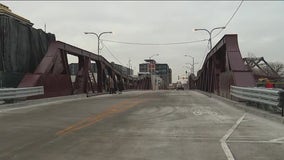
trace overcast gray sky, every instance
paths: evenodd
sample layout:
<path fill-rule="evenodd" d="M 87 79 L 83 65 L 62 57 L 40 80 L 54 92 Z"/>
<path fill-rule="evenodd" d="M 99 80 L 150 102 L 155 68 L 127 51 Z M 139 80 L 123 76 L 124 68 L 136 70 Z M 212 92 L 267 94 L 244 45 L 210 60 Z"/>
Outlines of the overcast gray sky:
<path fill-rule="evenodd" d="M 0 3 L 8 6 L 13 12 L 22 16 L 28 19 L 33 23 L 35 28 L 40 28 L 44 29 L 44 23 L 47 27 L 47 31 L 56 34 L 56 39 L 96 53 L 97 49 L 97 42 L 95 36 L 82 34 L 86 31 L 96 32 L 111 31 L 115 34 L 104 35 L 102 39 L 121 41 L 147 43 L 161 43 L 191 41 L 208 38 L 208 33 L 200 31 L 198 32 L 193 32 L 193 28 L 205 28 L 209 30 L 215 27 L 224 26 L 240 3 L 240 1 L 227 2 L 225 1 L 189 1 L 173 2 L 168 1 L 148 2 L 133 2 L 129 1 L 119 2 L 102 2 L 90 1 L 82 2 L 71 1 L 67 2 L 45 1 L 40 2 L 32 1 L 0 1 Z M 243 57 L 247 56 L 249 52 L 257 56 L 262 56 L 268 61 L 276 61 L 284 63 L 284 45 L 283 41 L 284 33 L 284 2 L 278 1 L 267 2 L 263 1 L 244 1 L 239 10 L 225 30 L 212 41 L 214 46 L 224 34 L 238 34 L 239 42 L 239 46 Z M 177 81 L 177 76 L 185 73 L 186 68 L 184 64 L 193 61 L 188 57 L 183 56 L 186 54 L 193 56 L 198 64 L 195 67 L 195 72 L 200 68 L 203 62 L 205 55 L 208 51 L 207 42 L 203 42 L 181 45 L 157 46 L 144 46 L 120 44 L 109 42 L 103 42 L 123 65 L 127 65 L 130 58 L 136 74 L 139 68 L 139 63 L 143 63 L 145 58 L 147 58 L 154 54 L 159 54 L 159 56 L 153 57 L 158 63 L 168 63 L 173 72 L 173 81 Z M 101 54 L 109 60 L 120 64 L 116 59 L 112 57 L 106 48 L 102 48 Z M 212 34 L 214 35 L 219 32 L 216 31 Z"/>

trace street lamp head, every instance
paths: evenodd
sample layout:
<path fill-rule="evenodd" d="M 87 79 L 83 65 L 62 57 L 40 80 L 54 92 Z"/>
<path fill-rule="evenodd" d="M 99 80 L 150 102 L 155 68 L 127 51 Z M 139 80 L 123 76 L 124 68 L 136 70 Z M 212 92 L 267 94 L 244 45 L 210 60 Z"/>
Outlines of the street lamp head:
<path fill-rule="evenodd" d="M 100 35 L 105 34 L 112 34 L 112 32 L 110 31 L 108 32 L 101 32 Z"/>
<path fill-rule="evenodd" d="M 84 34 L 89 34 L 98 35 L 96 33 L 92 32 L 84 32 Z"/>
<path fill-rule="evenodd" d="M 224 26 L 222 27 L 217 27 L 212 29 L 211 32 L 211 34 L 214 30 L 219 29 L 225 29 L 227 27 Z"/>
<path fill-rule="evenodd" d="M 206 31 L 208 29 L 193 29 L 193 31 L 200 31 L 205 30 Z"/>

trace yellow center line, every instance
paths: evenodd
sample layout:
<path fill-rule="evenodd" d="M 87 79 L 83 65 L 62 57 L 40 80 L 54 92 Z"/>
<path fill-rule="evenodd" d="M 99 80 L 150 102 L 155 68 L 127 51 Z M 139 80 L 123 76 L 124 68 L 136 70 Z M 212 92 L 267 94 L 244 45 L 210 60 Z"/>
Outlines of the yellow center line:
<path fill-rule="evenodd" d="M 88 117 L 72 125 L 71 125 L 68 127 L 64 129 L 57 132 L 56 134 L 61 134 L 67 131 L 77 127 L 78 126 L 79 126 L 89 121 L 90 121 L 96 117 L 98 115 L 92 115 Z M 128 101 L 123 101 L 119 103 L 114 105 L 113 107 L 112 105 L 112 108 L 116 106 L 116 105 L 120 105 L 125 103 Z"/>
<path fill-rule="evenodd" d="M 103 112 L 99 114 L 90 116 L 72 125 L 68 126 L 68 127 L 57 132 L 56 131 L 56 135 L 61 136 L 63 136 L 69 133 L 85 128 L 98 122 L 106 118 L 114 115 L 115 114 L 123 112 L 131 108 L 144 101 L 145 100 L 140 100 L 134 99 L 132 100 L 126 100 L 118 103 L 110 107 L 110 108 Z"/>

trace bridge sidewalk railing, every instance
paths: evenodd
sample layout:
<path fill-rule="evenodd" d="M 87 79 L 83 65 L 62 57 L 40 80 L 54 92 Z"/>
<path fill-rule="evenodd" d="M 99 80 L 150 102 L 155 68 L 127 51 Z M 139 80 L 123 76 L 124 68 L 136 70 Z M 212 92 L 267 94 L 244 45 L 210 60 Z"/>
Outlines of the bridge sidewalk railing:
<path fill-rule="evenodd" d="M 254 102 L 254 103 L 267 105 L 275 107 L 275 109 L 279 109 L 283 111 L 281 111 L 282 118 L 284 115 L 284 90 L 280 89 L 271 89 L 256 87 L 246 87 L 230 86 L 230 95 L 241 100 L 245 100 L 250 102 Z"/>

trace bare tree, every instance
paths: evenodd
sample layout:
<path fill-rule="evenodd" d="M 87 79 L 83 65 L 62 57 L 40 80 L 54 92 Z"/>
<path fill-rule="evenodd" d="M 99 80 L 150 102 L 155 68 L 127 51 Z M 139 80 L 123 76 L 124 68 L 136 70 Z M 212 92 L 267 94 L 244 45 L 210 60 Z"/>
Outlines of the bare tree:
<path fill-rule="evenodd" d="M 282 77 L 284 76 L 284 64 L 280 62 L 269 62 L 270 67 L 273 69 Z"/>
<path fill-rule="evenodd" d="M 284 64 L 279 62 L 266 62 L 264 58 L 262 57 L 257 57 L 252 53 L 248 53 L 248 57 L 244 58 L 243 59 L 245 63 L 245 64 L 249 69 L 253 71 L 254 74 L 259 76 L 262 77 L 279 78 L 282 76 L 284 76 Z"/>

